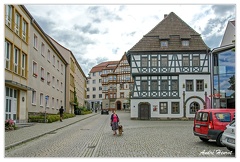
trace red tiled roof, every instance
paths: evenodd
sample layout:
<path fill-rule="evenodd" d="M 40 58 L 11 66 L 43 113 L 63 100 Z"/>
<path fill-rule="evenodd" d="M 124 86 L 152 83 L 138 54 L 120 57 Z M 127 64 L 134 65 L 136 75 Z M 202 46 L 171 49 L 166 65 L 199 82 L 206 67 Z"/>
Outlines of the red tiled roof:
<path fill-rule="evenodd" d="M 116 63 L 116 66 L 119 61 L 106 61 L 108 62 L 103 62 L 95 66 L 91 69 L 90 73 L 97 72 L 103 71 L 102 70 L 107 68 L 110 69 L 115 68 L 115 66 L 111 67 L 107 67 L 107 66 L 112 64 L 115 65 Z"/>

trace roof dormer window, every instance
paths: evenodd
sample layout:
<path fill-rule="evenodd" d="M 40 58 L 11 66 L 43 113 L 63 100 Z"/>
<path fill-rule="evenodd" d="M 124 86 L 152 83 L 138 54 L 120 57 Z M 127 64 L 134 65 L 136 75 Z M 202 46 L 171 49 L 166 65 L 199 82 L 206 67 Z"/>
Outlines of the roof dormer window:
<path fill-rule="evenodd" d="M 185 47 L 189 47 L 189 40 L 182 40 L 182 46 Z"/>
<path fill-rule="evenodd" d="M 161 40 L 160 44 L 162 48 L 163 47 L 168 47 L 168 41 L 166 40 Z"/>

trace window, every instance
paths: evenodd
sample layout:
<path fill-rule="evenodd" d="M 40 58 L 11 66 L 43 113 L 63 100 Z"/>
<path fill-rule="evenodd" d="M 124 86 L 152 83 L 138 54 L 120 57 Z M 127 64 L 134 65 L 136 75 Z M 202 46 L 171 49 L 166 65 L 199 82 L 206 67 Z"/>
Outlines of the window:
<path fill-rule="evenodd" d="M 142 81 L 141 83 L 142 91 L 148 91 L 148 82 L 146 81 Z"/>
<path fill-rule="evenodd" d="M 44 97 L 42 93 L 40 93 L 40 106 L 44 106 Z"/>
<path fill-rule="evenodd" d="M 10 70 L 10 60 L 12 48 L 12 45 L 7 41 L 5 41 L 5 68 Z"/>
<path fill-rule="evenodd" d="M 89 95 L 87 95 L 87 99 L 89 99 Z"/>
<path fill-rule="evenodd" d="M 147 67 L 148 65 L 148 61 L 147 57 L 142 57 L 142 61 L 141 64 L 142 62 L 142 67 Z"/>
<path fill-rule="evenodd" d="M 121 92 L 120 94 L 120 98 L 124 98 L 124 92 Z"/>
<path fill-rule="evenodd" d="M 96 82 L 96 80 L 92 80 L 92 84 L 95 84 Z"/>
<path fill-rule="evenodd" d="M 158 81 L 156 80 L 152 80 L 151 83 L 151 90 L 153 91 L 157 91 L 158 89 Z"/>
<path fill-rule="evenodd" d="M 102 94 L 99 94 L 99 98 L 102 98 Z"/>
<path fill-rule="evenodd" d="M 189 57 L 187 56 L 183 56 L 183 61 L 182 59 L 183 63 L 182 61 L 183 66 L 189 66 Z"/>
<path fill-rule="evenodd" d="M 23 20 L 22 25 L 22 38 L 26 43 L 27 39 L 26 40 L 27 37 L 27 26 L 28 28 L 27 23 L 25 20 Z"/>
<path fill-rule="evenodd" d="M 161 47 L 168 47 L 168 41 L 167 40 L 163 40 L 159 43 L 161 43 Z"/>
<path fill-rule="evenodd" d="M 47 59 L 50 63 L 51 55 L 50 50 L 48 49 Z"/>
<path fill-rule="evenodd" d="M 58 59 L 57 62 L 57 70 L 59 70 L 59 64 L 60 64 Z"/>
<path fill-rule="evenodd" d="M 167 67 L 168 65 L 168 58 L 166 57 L 162 57 L 161 60 L 161 66 L 163 67 Z"/>
<path fill-rule="evenodd" d="M 55 100 L 53 96 L 52 99 L 52 105 L 51 105 L 53 109 L 54 107 L 55 101 L 53 100 Z"/>
<path fill-rule="evenodd" d="M 186 80 L 186 91 L 193 91 L 193 80 Z"/>
<path fill-rule="evenodd" d="M 56 77 L 52 76 L 52 87 L 55 88 L 55 78 Z"/>
<path fill-rule="evenodd" d="M 39 48 L 37 47 L 38 45 L 38 38 L 34 33 L 34 48 L 37 49 Z"/>
<path fill-rule="evenodd" d="M 208 121 L 208 113 L 206 112 L 199 112 L 196 116 L 196 120 L 199 121 Z"/>
<path fill-rule="evenodd" d="M 58 91 L 59 89 L 59 80 L 57 78 L 57 85 L 56 86 Z"/>
<path fill-rule="evenodd" d="M 96 73 L 94 72 L 93 71 L 92 76 L 96 76 Z"/>
<path fill-rule="evenodd" d="M 180 113 L 179 106 L 179 102 L 172 102 L 172 106 L 171 111 L 172 114 L 179 114 Z"/>
<path fill-rule="evenodd" d="M 161 90 L 168 90 L 168 81 L 166 80 L 161 80 Z"/>
<path fill-rule="evenodd" d="M 216 113 L 215 115 L 217 119 L 221 122 L 231 122 L 231 114 L 229 113 Z"/>
<path fill-rule="evenodd" d="M 47 72 L 47 83 L 49 86 L 51 81 L 50 78 L 50 74 L 51 73 Z"/>
<path fill-rule="evenodd" d="M 43 42 L 41 45 L 41 52 L 42 56 L 45 56 L 44 51 L 45 53 L 45 44 Z"/>
<path fill-rule="evenodd" d="M 14 72 L 18 74 L 18 68 L 19 54 L 20 52 L 18 48 L 15 47 L 14 50 Z"/>
<path fill-rule="evenodd" d="M 38 73 L 37 75 L 37 63 L 33 61 L 33 76 L 36 77 L 37 77 Z"/>
<path fill-rule="evenodd" d="M 93 98 L 96 98 L 96 95 L 94 93 Z"/>
<path fill-rule="evenodd" d="M 196 91 L 203 91 L 204 89 L 204 80 L 196 80 Z"/>
<path fill-rule="evenodd" d="M 160 102 L 160 114 L 167 114 L 168 112 L 167 102 Z"/>
<path fill-rule="evenodd" d="M 41 67 L 41 81 L 44 81 L 45 77 L 44 76 L 44 68 Z"/>
<path fill-rule="evenodd" d="M 101 83 L 101 79 L 99 79 L 99 83 Z"/>
<path fill-rule="evenodd" d="M 54 54 L 52 59 L 54 60 L 52 61 L 54 68 L 55 66 L 55 56 Z"/>
<path fill-rule="evenodd" d="M 192 61 L 193 66 L 199 66 L 200 65 L 199 61 L 200 63 L 199 56 L 193 56 L 193 63 Z"/>
<path fill-rule="evenodd" d="M 200 108 L 200 107 L 199 103 L 195 102 L 193 102 L 190 104 L 190 108 L 189 111 L 190 109 L 190 114 L 195 114 Z"/>
<path fill-rule="evenodd" d="M 10 5 L 6 5 L 6 22 L 7 26 L 11 28 L 12 16 L 12 6 Z"/>
<path fill-rule="evenodd" d="M 63 75 L 63 64 L 61 64 L 61 72 Z"/>
<path fill-rule="evenodd" d="M 36 91 L 32 91 L 32 104 L 36 104 Z"/>
<path fill-rule="evenodd" d="M 21 76 L 25 77 L 26 75 L 26 69 L 25 71 L 26 65 L 26 54 L 23 53 L 22 55 L 21 64 Z"/>
<path fill-rule="evenodd" d="M 184 47 L 188 47 L 189 45 L 189 40 L 182 40 L 182 46 Z"/>
<path fill-rule="evenodd" d="M 103 90 L 102 89 L 101 85 L 99 88 L 99 91 Z"/>
<path fill-rule="evenodd" d="M 158 66 L 158 62 L 157 57 L 152 57 L 151 59 L 151 63 L 152 67 L 157 67 Z"/>
<path fill-rule="evenodd" d="M 18 36 L 19 35 L 20 23 L 20 16 L 16 11 L 15 16 L 15 26 L 14 30 L 15 28 L 15 32 Z"/>
<path fill-rule="evenodd" d="M 94 91 L 96 91 L 96 88 L 94 87 L 91 89 Z"/>
<path fill-rule="evenodd" d="M 172 80 L 171 82 L 171 86 L 173 91 L 177 91 L 178 89 L 178 81 L 176 80 Z"/>

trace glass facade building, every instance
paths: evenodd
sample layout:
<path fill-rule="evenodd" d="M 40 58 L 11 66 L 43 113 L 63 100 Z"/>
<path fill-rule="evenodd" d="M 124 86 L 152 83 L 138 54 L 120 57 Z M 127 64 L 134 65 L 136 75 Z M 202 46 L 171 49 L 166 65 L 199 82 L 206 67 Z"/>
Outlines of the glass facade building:
<path fill-rule="evenodd" d="M 213 83 L 212 96 L 211 94 L 212 100 L 212 104 L 213 108 L 235 108 L 235 49 L 234 51 L 235 46 L 229 46 L 228 48 L 224 48 L 212 53 L 213 63 Z"/>

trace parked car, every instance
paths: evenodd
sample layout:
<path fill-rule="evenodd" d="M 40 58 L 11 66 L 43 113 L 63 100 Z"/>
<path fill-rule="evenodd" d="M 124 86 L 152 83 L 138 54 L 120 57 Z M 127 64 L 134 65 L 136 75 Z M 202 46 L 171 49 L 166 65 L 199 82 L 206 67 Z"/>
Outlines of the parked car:
<path fill-rule="evenodd" d="M 225 129 L 226 125 L 227 125 L 231 122 L 234 117 L 235 113 L 235 109 L 201 109 L 195 114 L 193 130 L 194 135 L 199 137 L 202 141 L 206 142 L 210 140 L 216 140 L 217 145 L 220 146 L 224 146 L 224 144 L 222 142 L 222 135 Z"/>
<path fill-rule="evenodd" d="M 102 109 L 101 112 L 101 114 L 107 114 L 108 115 L 109 114 L 109 110 L 107 109 Z"/>
<path fill-rule="evenodd" d="M 228 150 L 233 151 L 231 152 L 235 153 L 235 128 L 236 124 L 235 122 L 235 118 L 234 118 L 231 123 L 229 123 L 226 127 L 226 128 L 223 133 L 222 138 L 222 143 L 226 146 Z"/>

